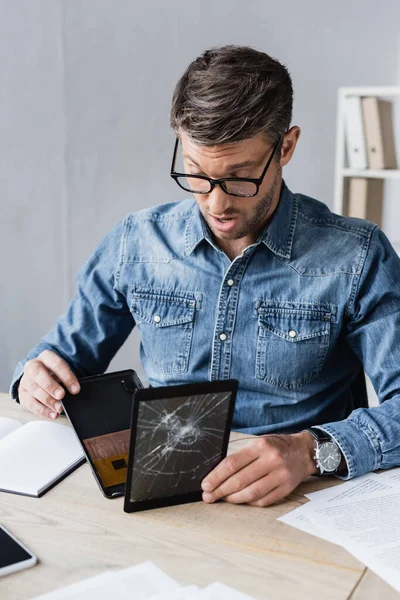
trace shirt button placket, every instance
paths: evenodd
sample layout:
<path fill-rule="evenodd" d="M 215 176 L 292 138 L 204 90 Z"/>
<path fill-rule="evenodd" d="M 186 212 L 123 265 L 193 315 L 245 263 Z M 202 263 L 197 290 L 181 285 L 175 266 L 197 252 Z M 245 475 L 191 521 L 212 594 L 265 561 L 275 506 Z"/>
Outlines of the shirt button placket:
<path fill-rule="evenodd" d="M 227 333 L 226 335 L 223 331 L 219 336 L 219 339 L 224 342 L 225 341 L 227 340 Z M 232 287 L 234 284 L 235 283 L 233 279 L 231 278 L 226 281 L 226 282 L 229 287 Z"/>

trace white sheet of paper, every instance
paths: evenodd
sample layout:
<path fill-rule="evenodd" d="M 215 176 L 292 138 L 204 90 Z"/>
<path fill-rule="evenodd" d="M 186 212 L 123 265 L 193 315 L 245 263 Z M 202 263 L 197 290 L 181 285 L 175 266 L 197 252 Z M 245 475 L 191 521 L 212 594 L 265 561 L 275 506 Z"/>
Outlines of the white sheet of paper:
<path fill-rule="evenodd" d="M 92 588 L 106 584 L 114 578 L 114 571 L 108 571 L 84 580 L 39 596 L 34 597 L 30 600 L 62 600 L 70 598 L 79 598 L 79 595 Z"/>
<path fill-rule="evenodd" d="M 344 497 L 334 500 L 314 500 L 303 506 L 304 514 L 310 518 L 315 525 L 334 537 L 345 548 L 364 564 L 400 592 L 400 521 L 398 517 L 400 510 L 400 490 L 397 486 L 364 494 L 362 496 Z"/>
<path fill-rule="evenodd" d="M 146 562 L 123 570 L 109 571 L 53 592 L 36 597 L 34 600 L 109 600 L 114 597 L 120 600 L 149 600 L 157 594 L 163 593 L 168 594 L 181 589 L 179 584 L 150 562 Z"/>
<path fill-rule="evenodd" d="M 165 591 L 153 596 L 149 597 L 148 600 L 196 600 L 199 598 L 200 590 L 196 585 L 190 585 L 192 586 L 182 587 L 173 591 L 165 592 Z"/>
<path fill-rule="evenodd" d="M 198 596 L 199 600 L 254 600 L 254 598 L 248 595 L 238 591 L 224 584 L 219 582 L 215 582 L 202 590 Z"/>
<path fill-rule="evenodd" d="M 396 486 L 400 486 L 400 468 L 395 468 L 388 470 L 375 475 L 381 479 L 381 480 L 391 484 L 392 485 Z"/>
<path fill-rule="evenodd" d="M 381 478 L 381 475 L 370 473 L 355 479 L 349 480 L 339 485 L 331 487 L 305 495 L 309 499 L 313 501 L 319 501 L 332 502 L 343 499 L 348 498 L 364 497 L 366 494 L 378 491 L 385 491 L 394 487 L 392 479 L 388 477 L 392 472 L 394 478 L 396 469 L 386 473 L 383 473 L 386 477 Z M 327 541 L 341 545 L 340 541 L 335 538 L 334 534 L 323 529 L 310 520 L 308 513 L 309 509 L 304 509 L 304 505 L 277 519 L 289 525 Z M 400 472 L 399 474 L 399 484 L 400 482 Z"/>
<path fill-rule="evenodd" d="M 253 600 L 255 599 L 219 582 L 213 583 L 201 591 L 196 585 L 182 587 L 150 561 L 123 570 L 113 571 L 107 571 L 101 574 L 49 593 L 33 598 L 32 600 L 108 600 L 113 597 L 119 600 Z"/>
<path fill-rule="evenodd" d="M 325 531 L 318 527 L 304 514 L 303 505 L 284 515 L 276 519 L 277 520 L 294 527 L 309 534 L 313 535 L 331 543 L 336 543 L 333 538 L 328 535 Z"/>
<path fill-rule="evenodd" d="M 317 501 L 335 501 L 336 499 L 356 497 L 360 497 L 372 492 L 381 490 L 390 489 L 392 485 L 384 480 L 379 478 L 380 476 L 374 473 L 370 473 L 360 477 L 346 481 L 339 485 L 328 488 L 315 492 L 304 495 L 310 500 Z"/>
<path fill-rule="evenodd" d="M 0 417 L 0 440 L 17 429 L 23 425 L 18 421 L 17 420 L 5 417 Z"/>

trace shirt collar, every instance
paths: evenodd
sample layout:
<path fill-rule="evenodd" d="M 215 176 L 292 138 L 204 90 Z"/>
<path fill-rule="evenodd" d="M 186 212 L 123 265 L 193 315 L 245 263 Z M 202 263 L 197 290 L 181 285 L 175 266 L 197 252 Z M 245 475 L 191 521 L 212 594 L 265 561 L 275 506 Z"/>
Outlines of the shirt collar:
<path fill-rule="evenodd" d="M 282 258 L 290 259 L 297 219 L 298 209 L 297 199 L 288 188 L 283 180 L 280 197 L 278 205 L 271 219 L 260 236 L 260 240 L 274 253 Z"/>
<path fill-rule="evenodd" d="M 279 203 L 271 219 L 258 239 L 258 243 L 262 242 L 274 253 L 281 258 L 290 259 L 298 211 L 297 200 L 287 187 L 283 180 L 282 185 Z M 185 245 L 187 254 L 191 254 L 202 240 L 207 240 L 214 248 L 215 245 L 212 239 L 210 231 L 200 212 L 196 202 L 188 222 L 185 233 Z"/>

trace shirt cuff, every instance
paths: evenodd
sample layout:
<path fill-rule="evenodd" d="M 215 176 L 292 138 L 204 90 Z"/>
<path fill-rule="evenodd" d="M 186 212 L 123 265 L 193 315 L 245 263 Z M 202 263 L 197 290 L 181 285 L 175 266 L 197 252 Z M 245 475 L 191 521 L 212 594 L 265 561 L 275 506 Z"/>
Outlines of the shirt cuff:
<path fill-rule="evenodd" d="M 356 423 L 346 420 L 315 426 L 319 429 L 330 435 L 339 447 L 346 461 L 348 471 L 346 475 L 336 475 L 339 479 L 346 480 L 355 478 L 380 468 L 381 458 L 381 452 L 379 442 L 374 433 L 371 429 L 363 427 L 360 423 Z"/>
<path fill-rule="evenodd" d="M 21 379 L 24 373 L 23 369 L 19 371 L 12 381 L 9 390 L 9 395 L 10 399 L 18 403 L 19 403 L 19 399 L 18 390 Z"/>

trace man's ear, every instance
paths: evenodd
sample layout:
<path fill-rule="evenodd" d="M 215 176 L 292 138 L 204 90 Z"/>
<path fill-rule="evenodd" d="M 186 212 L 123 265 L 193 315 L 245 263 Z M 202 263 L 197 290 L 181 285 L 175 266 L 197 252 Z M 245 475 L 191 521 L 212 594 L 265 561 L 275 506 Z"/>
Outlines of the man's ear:
<path fill-rule="evenodd" d="M 292 126 L 284 136 L 281 152 L 280 163 L 281 167 L 287 165 L 290 161 L 293 155 L 298 141 L 301 133 L 301 129 L 297 126 Z"/>

